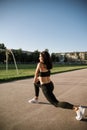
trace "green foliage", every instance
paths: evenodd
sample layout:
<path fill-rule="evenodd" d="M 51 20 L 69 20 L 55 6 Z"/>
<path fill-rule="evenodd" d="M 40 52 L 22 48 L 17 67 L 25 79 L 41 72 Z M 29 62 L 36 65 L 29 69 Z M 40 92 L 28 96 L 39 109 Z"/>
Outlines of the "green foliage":
<path fill-rule="evenodd" d="M 0 43 L 0 49 L 6 49 L 5 45 L 3 44 L 5 43 Z"/>

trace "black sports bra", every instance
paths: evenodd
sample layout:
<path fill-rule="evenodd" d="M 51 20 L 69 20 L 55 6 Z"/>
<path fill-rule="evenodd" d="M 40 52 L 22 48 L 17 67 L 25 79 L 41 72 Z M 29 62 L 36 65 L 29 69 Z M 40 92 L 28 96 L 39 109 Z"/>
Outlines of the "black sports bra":
<path fill-rule="evenodd" d="M 44 77 L 50 76 L 50 70 L 46 71 L 48 72 L 39 72 L 39 76 Z"/>

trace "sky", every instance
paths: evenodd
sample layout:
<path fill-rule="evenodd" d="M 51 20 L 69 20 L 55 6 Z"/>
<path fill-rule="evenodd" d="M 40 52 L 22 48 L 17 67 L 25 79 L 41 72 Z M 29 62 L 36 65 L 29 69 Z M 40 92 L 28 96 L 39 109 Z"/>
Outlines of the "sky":
<path fill-rule="evenodd" d="M 76 51 L 80 52 L 87 51 L 87 0 L 0 0 L 0 43 L 4 43 L 5 45 L 8 49 L 20 49 L 28 51 L 37 51 L 35 50 L 42 51 L 48 49 L 50 53 L 71 52 L 76 52 Z"/>

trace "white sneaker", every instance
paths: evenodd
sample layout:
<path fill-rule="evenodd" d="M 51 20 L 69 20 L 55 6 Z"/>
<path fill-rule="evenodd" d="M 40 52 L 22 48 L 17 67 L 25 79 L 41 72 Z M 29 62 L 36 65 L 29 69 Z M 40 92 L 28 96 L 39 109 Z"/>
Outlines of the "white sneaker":
<path fill-rule="evenodd" d="M 84 108 L 80 106 L 79 108 L 80 109 L 76 111 L 77 115 L 76 118 L 77 120 L 81 120 L 82 118 L 82 114 L 83 116 L 85 112 L 85 108 Z"/>
<path fill-rule="evenodd" d="M 79 122 L 82 118 L 82 116 L 76 116 L 76 120 L 79 120 Z"/>
<path fill-rule="evenodd" d="M 84 108 L 80 106 L 79 109 L 82 114 L 83 116 L 85 112 L 85 108 Z"/>
<path fill-rule="evenodd" d="M 27 102 L 32 103 L 38 103 L 38 99 L 32 98 L 34 99 L 32 99 Z"/>
<path fill-rule="evenodd" d="M 80 109 L 79 108 L 76 112 L 77 114 L 76 118 L 77 120 L 81 120 L 82 118 L 82 113 Z"/>

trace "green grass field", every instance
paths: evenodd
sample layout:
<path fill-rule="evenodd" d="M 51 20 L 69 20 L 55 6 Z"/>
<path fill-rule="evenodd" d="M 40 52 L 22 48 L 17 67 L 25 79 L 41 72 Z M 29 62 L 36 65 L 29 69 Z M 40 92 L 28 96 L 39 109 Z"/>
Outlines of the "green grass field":
<path fill-rule="evenodd" d="M 15 80 L 27 78 L 33 77 L 34 75 L 35 70 L 36 66 L 36 64 L 20 64 L 16 65 L 18 66 L 18 75 L 14 65 L 12 64 L 11 66 L 9 63 L 8 68 L 7 72 L 6 70 L 6 66 L 4 65 L 0 65 L 0 82 L 5 82 Z M 61 65 L 55 64 L 53 67 L 52 71 L 51 69 L 52 74 L 65 72 L 69 71 L 73 71 L 74 70 L 87 68 L 87 65 Z"/>

